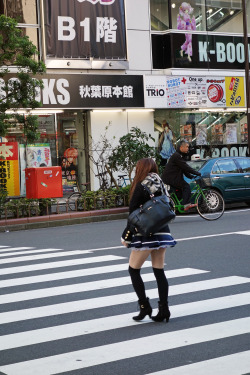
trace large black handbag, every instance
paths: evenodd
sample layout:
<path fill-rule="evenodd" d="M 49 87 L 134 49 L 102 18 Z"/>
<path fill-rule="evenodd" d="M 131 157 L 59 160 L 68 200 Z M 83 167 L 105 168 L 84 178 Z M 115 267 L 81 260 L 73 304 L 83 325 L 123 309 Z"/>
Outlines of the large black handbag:
<path fill-rule="evenodd" d="M 130 226 L 135 227 L 136 231 L 140 233 L 145 236 L 149 236 L 154 233 L 159 232 L 162 227 L 175 219 L 175 212 L 171 209 L 169 197 L 165 194 L 160 196 L 154 196 L 146 186 L 143 187 L 149 192 L 151 199 L 146 202 L 139 208 L 135 210 L 130 214 L 128 218 L 128 222 Z"/>

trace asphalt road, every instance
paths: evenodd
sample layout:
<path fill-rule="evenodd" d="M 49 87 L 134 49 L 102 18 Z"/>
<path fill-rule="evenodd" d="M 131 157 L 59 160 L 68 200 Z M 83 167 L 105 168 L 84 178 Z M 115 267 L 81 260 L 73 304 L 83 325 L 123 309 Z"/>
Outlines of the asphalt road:
<path fill-rule="evenodd" d="M 120 236 L 126 220 L 113 221 L 17 232 L 0 233 L 0 374 L 15 375 L 49 375 L 53 374 L 96 375 L 102 374 L 133 375 L 218 374 L 224 375 L 247 374 L 250 370 L 250 209 L 241 208 L 225 212 L 222 218 L 214 222 L 208 222 L 195 215 L 178 216 L 171 226 L 171 232 L 178 242 L 177 246 L 167 250 L 165 271 L 169 279 L 170 289 L 169 303 L 172 315 L 169 323 L 154 323 L 147 318 L 141 323 L 135 323 L 131 318 L 137 311 L 136 296 L 133 291 L 127 272 L 129 251 L 120 245 Z M 157 306 L 157 289 L 148 261 L 142 271 L 148 295 L 155 309 Z"/>

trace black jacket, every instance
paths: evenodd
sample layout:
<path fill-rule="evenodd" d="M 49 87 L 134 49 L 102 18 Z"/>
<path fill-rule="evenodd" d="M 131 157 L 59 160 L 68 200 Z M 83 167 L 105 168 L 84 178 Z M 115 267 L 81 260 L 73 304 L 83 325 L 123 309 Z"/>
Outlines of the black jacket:
<path fill-rule="evenodd" d="M 182 157 L 186 154 L 182 154 L 180 151 L 176 151 L 170 158 L 168 162 L 165 167 L 162 177 L 162 179 L 165 184 L 173 186 L 178 188 L 182 186 L 184 181 L 183 173 L 187 178 L 193 178 L 193 175 L 198 176 L 202 175 L 197 171 L 190 167 Z"/>

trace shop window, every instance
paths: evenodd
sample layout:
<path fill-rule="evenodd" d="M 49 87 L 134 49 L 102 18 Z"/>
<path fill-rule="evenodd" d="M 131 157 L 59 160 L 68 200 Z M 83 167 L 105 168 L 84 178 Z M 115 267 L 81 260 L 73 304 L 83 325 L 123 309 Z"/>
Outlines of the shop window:
<path fill-rule="evenodd" d="M 213 174 L 223 174 L 234 173 L 238 173 L 239 171 L 235 163 L 232 159 L 229 159 L 225 160 L 221 160 L 217 162 L 213 168 L 212 173 Z"/>
<path fill-rule="evenodd" d="M 78 135 L 76 127 L 76 113 L 72 112 L 65 112 L 62 114 L 58 114 L 57 120 L 58 138 L 58 151 L 59 163 L 62 167 L 63 187 L 63 192 L 70 192 L 75 190 L 79 188 L 78 179 L 79 175 L 78 170 L 78 154 L 79 142 Z"/>
<path fill-rule="evenodd" d="M 171 11 L 172 27 L 173 29 L 193 31 L 197 30 L 200 31 L 206 30 L 206 23 L 205 0 L 198 1 L 192 0 L 185 2 L 178 0 L 172 0 L 171 5 Z"/>
<path fill-rule="evenodd" d="M 215 2 L 211 0 L 206 0 L 206 10 L 207 30 L 210 31 L 228 32 L 229 33 L 236 32 L 241 33 L 243 32 L 242 23 L 243 23 L 241 10 L 242 8 L 241 1 L 231 1 L 230 6 L 224 1 L 219 1 Z"/>
<path fill-rule="evenodd" d="M 4 14 L 9 17 L 16 19 L 18 23 L 35 24 L 37 24 L 37 0 L 0 0 L 0 14 Z"/>
<path fill-rule="evenodd" d="M 237 159 L 239 163 L 241 168 L 242 168 L 243 173 L 250 173 L 250 158 L 248 159 Z"/>
<path fill-rule="evenodd" d="M 168 0 L 150 0 L 150 4 L 151 22 L 151 30 L 157 31 L 161 31 L 168 30 L 169 28 L 169 21 L 168 4 Z"/>

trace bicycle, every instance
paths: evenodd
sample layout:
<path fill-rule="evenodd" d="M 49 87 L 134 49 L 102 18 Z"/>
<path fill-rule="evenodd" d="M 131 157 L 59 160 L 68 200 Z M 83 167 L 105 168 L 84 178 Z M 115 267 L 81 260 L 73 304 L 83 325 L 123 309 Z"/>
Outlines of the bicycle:
<path fill-rule="evenodd" d="M 225 203 L 223 198 L 221 194 L 217 191 L 211 188 L 203 188 L 199 184 L 202 183 L 202 179 L 198 179 L 191 182 L 195 184 L 192 188 L 191 197 L 191 201 L 195 202 L 198 213 L 203 219 L 210 221 L 219 219 L 223 215 L 225 208 Z M 170 193 L 170 204 L 174 211 L 181 213 L 187 213 L 184 210 L 184 206 L 181 202 L 183 201 L 177 197 L 176 189 Z"/>
<path fill-rule="evenodd" d="M 82 192 L 76 191 L 75 190 L 68 198 L 68 206 L 72 211 L 75 210 L 83 210 L 82 204 L 81 204 L 79 200 L 82 196 Z M 87 190 L 87 186 L 91 183 L 89 182 L 85 183 L 80 184 L 85 187 L 85 190 Z"/>
<path fill-rule="evenodd" d="M 127 186 L 127 180 L 129 185 L 130 183 L 130 181 L 128 177 L 125 177 L 128 175 L 118 175 L 117 183 L 119 187 L 123 187 Z"/>

